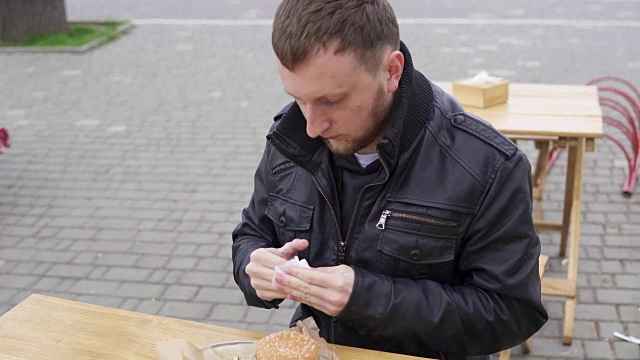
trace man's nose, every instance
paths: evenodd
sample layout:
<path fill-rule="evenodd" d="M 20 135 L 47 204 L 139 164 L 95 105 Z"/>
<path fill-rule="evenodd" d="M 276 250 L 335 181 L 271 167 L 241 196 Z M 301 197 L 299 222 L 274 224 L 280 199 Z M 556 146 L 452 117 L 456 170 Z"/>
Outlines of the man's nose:
<path fill-rule="evenodd" d="M 307 127 L 306 128 L 308 136 L 312 138 L 315 138 L 321 135 L 330 127 L 330 123 L 328 118 L 325 112 L 318 107 L 307 105 L 305 115 L 307 123 Z"/>

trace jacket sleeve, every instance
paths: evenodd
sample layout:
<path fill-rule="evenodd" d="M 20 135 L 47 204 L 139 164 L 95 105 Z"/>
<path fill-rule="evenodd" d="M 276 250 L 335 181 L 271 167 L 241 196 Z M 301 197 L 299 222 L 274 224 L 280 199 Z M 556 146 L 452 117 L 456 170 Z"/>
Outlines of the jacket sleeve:
<path fill-rule="evenodd" d="M 256 249 L 277 247 L 277 233 L 271 220 L 266 216 L 265 211 L 267 205 L 271 179 L 271 172 L 268 165 L 268 160 L 271 152 L 271 148 L 268 144 L 265 149 L 260 163 L 256 171 L 254 181 L 254 190 L 249 205 L 242 211 L 242 220 L 232 233 L 233 244 L 232 249 L 233 273 L 235 281 L 243 292 L 248 305 L 264 308 L 277 308 L 283 300 L 265 301 L 258 297 L 255 290 L 251 285 L 249 276 L 245 273 L 245 269 L 249 262 L 251 253 Z"/>
<path fill-rule="evenodd" d="M 355 268 L 355 281 L 351 298 L 338 320 L 348 323 L 380 340 L 400 345 L 422 343 L 428 348 L 451 354 L 486 355 L 520 344 L 536 332 L 547 321 L 547 314 L 542 304 L 538 264 L 541 243 L 534 230 L 531 212 L 532 207 L 530 165 L 525 156 L 519 150 L 516 155 L 496 166 L 493 181 L 485 191 L 485 195 L 463 239 L 463 244 L 457 262 L 457 270 L 461 277 L 461 286 L 444 285 L 430 280 L 414 280 L 390 277 Z"/>

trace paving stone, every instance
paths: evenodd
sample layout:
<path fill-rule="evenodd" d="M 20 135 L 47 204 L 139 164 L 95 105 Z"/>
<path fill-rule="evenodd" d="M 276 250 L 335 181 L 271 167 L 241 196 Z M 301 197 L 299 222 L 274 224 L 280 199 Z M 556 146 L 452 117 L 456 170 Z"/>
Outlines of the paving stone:
<path fill-rule="evenodd" d="M 126 299 L 119 307 L 119 308 L 124 310 L 133 311 L 137 308 L 140 303 L 140 300 L 136 299 Z"/>
<path fill-rule="evenodd" d="M 194 286 L 171 285 L 173 286 L 169 286 L 162 296 L 162 299 L 169 300 L 180 300 L 187 301 L 193 299 L 197 292 L 198 294 L 199 287 Z"/>
<path fill-rule="evenodd" d="M 164 292 L 166 287 L 161 284 L 152 284 L 136 283 L 128 282 L 122 284 L 114 293 L 115 295 L 123 297 L 128 297 L 146 299 L 157 298 Z"/>
<path fill-rule="evenodd" d="M 51 251 L 39 251 L 34 255 L 33 260 L 45 262 L 60 263 L 67 263 L 74 259 L 78 255 L 73 252 Z"/>
<path fill-rule="evenodd" d="M 201 319 L 209 315 L 213 306 L 212 304 L 197 303 L 189 302 L 167 301 L 158 314 L 165 316 L 188 319 Z"/>
<path fill-rule="evenodd" d="M 216 305 L 211 315 L 210 319 L 216 321 L 238 321 L 242 320 L 247 312 L 247 305 L 234 305 L 220 304 Z"/>
<path fill-rule="evenodd" d="M 598 339 L 597 326 L 596 321 L 586 321 L 576 320 L 574 326 L 574 337 L 581 339 L 589 339 L 593 340 Z M 557 335 L 553 336 L 550 335 L 545 337 L 551 337 L 562 338 L 562 332 L 563 331 L 559 330 Z M 562 324 L 559 324 L 559 329 L 562 329 Z"/>
<path fill-rule="evenodd" d="M 108 307 L 117 308 L 122 304 L 123 300 L 122 298 L 106 296 L 83 295 L 77 297 L 77 301 L 89 303 Z"/>
<path fill-rule="evenodd" d="M 585 320 L 618 320 L 617 312 L 615 306 L 611 305 L 593 304 L 584 304 L 578 303 L 576 306 L 576 319 Z"/>
<path fill-rule="evenodd" d="M 638 275 L 619 274 L 615 275 L 615 281 L 618 288 L 636 289 L 640 289 L 640 274 Z"/>
<path fill-rule="evenodd" d="M 232 271 L 232 265 L 231 260 L 227 259 L 209 258 L 201 258 L 196 267 L 197 270 L 208 271 Z"/>
<path fill-rule="evenodd" d="M 198 293 L 194 301 L 203 302 L 210 302 L 220 304 L 240 304 L 244 302 L 244 296 L 238 288 L 234 289 L 221 288 L 207 287 L 202 287 Z"/>
<path fill-rule="evenodd" d="M 73 285 L 69 291 L 72 293 L 80 294 L 93 295 L 107 295 L 114 294 L 116 290 L 120 285 L 120 282 L 105 281 L 93 280 L 79 280 Z"/>
<path fill-rule="evenodd" d="M 152 300 L 142 300 L 138 306 L 136 307 L 135 311 L 144 313 L 153 314 L 158 314 L 160 310 L 164 304 L 163 302 Z"/>
<path fill-rule="evenodd" d="M 134 265 L 140 257 L 139 255 L 126 254 L 116 253 L 101 253 L 95 260 L 95 264 L 100 265 L 117 266 L 121 266 L 125 267 Z"/>
<path fill-rule="evenodd" d="M 112 267 L 102 276 L 104 279 L 111 280 L 129 281 L 138 282 L 142 282 L 146 280 L 151 276 L 152 270 L 148 269 L 135 268 L 121 267 Z"/>
<path fill-rule="evenodd" d="M 25 275 L 14 275 L 4 274 L 0 273 L 0 288 L 2 288 L 27 289 L 34 285 L 38 281 L 38 277 L 31 276 Z"/>
<path fill-rule="evenodd" d="M 267 323 L 275 310 L 271 309 L 263 309 L 252 307 L 248 307 L 244 320 L 245 321 L 252 324 L 261 323 Z"/>
<path fill-rule="evenodd" d="M 604 341 L 584 341 L 585 350 L 589 357 L 593 359 L 609 359 L 613 358 L 614 354 L 612 349 L 608 341 Z"/>
<path fill-rule="evenodd" d="M 136 234 L 137 234 L 137 230 L 121 230 L 109 229 L 100 230 L 95 236 L 95 239 L 100 240 L 113 240 L 120 241 L 133 240 Z"/>
<path fill-rule="evenodd" d="M 600 321 L 599 323 L 598 321 L 599 329 L 599 334 L 601 339 L 610 339 L 614 337 L 613 334 L 615 332 L 623 332 L 624 330 L 624 326 L 622 323 L 614 322 L 610 322 Z"/>
<path fill-rule="evenodd" d="M 77 239 L 82 240 L 90 239 L 98 232 L 95 230 L 89 229 L 71 228 L 67 228 L 60 231 L 56 236 L 60 238 Z"/>
<path fill-rule="evenodd" d="M 185 273 L 181 278 L 180 282 L 184 284 L 204 286 L 219 286 L 225 283 L 225 282 L 229 277 L 229 273 L 202 272 L 197 271 L 193 271 Z"/>
<path fill-rule="evenodd" d="M 615 359 L 640 359 L 640 346 L 631 343 L 625 342 L 614 342 L 613 345 L 615 353 Z"/>
<path fill-rule="evenodd" d="M 640 309 L 637 302 L 636 304 L 630 306 L 624 305 L 618 306 L 618 310 L 620 315 L 620 319 L 625 322 L 634 323 L 640 323 Z M 640 297 L 640 294 L 637 295 Z"/>
<path fill-rule="evenodd" d="M 606 289 L 596 289 L 596 296 L 599 302 L 603 303 L 620 304 L 638 304 L 640 301 L 640 295 L 638 291 L 628 290 Z"/>
<path fill-rule="evenodd" d="M 147 255 L 168 255 L 172 254 L 174 249 L 175 249 L 176 245 L 171 243 L 150 243 L 152 242 L 146 243 L 136 243 L 131 250 L 132 253 Z"/>
<path fill-rule="evenodd" d="M 47 277 L 45 278 L 41 278 L 32 288 L 32 290 L 39 291 L 51 291 L 63 280 L 59 278 L 53 278 Z"/>
<path fill-rule="evenodd" d="M 155 269 L 160 268 L 161 268 L 169 261 L 169 257 L 167 256 L 159 256 L 151 255 L 149 256 L 142 256 L 138 262 L 135 264 L 140 267 L 153 268 Z"/>
<path fill-rule="evenodd" d="M 186 270 L 193 269 L 195 268 L 198 262 L 198 258 L 186 257 L 174 257 L 166 264 L 166 268 L 171 269 L 182 269 Z"/>

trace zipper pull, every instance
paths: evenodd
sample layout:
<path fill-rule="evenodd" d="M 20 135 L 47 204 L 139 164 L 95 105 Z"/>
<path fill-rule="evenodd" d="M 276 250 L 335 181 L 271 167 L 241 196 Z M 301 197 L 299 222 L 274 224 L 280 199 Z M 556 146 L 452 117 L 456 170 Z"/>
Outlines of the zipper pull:
<path fill-rule="evenodd" d="M 383 210 L 382 214 L 379 221 L 376 226 L 377 228 L 382 230 L 383 229 L 385 228 L 385 225 L 387 217 L 391 215 L 391 211 L 387 210 Z"/>
<path fill-rule="evenodd" d="M 346 250 L 347 244 L 345 241 L 341 241 L 339 244 L 338 259 L 338 265 L 341 265 L 345 263 L 346 254 Z"/>

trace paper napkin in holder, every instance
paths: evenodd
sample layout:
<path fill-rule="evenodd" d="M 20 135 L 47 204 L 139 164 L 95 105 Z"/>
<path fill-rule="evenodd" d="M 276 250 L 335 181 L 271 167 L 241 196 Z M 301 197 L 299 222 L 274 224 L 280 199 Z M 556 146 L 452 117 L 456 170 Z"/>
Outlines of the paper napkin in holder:
<path fill-rule="evenodd" d="M 470 78 L 454 81 L 453 86 L 453 95 L 462 105 L 480 108 L 485 108 L 506 102 L 508 99 L 508 81 L 498 77 L 490 76 L 485 70 L 472 78 Z"/>

